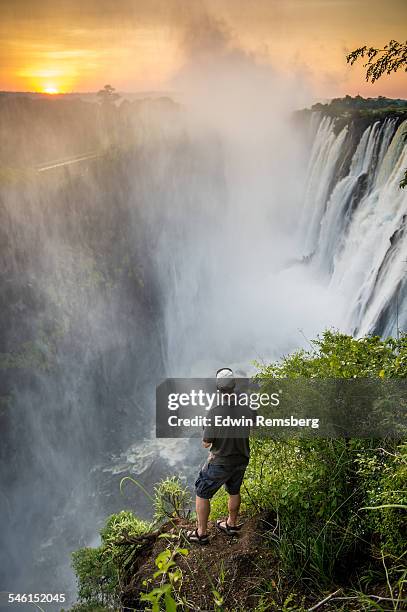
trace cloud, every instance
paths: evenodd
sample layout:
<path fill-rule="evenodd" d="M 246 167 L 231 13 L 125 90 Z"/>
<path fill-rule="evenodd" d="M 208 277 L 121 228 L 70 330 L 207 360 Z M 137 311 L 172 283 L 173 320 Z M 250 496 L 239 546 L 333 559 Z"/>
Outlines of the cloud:
<path fill-rule="evenodd" d="M 187 0 L 51 0 L 0 0 L 0 35 L 2 43 L 0 54 L 0 88 L 20 87 L 28 83 L 16 82 L 16 74 L 29 67 L 41 47 L 48 52 L 47 61 L 78 63 L 78 77 L 73 84 L 80 90 L 86 90 L 103 79 L 106 72 L 115 84 L 128 90 L 154 86 L 160 88 L 192 58 L 196 64 L 208 62 L 210 57 L 239 59 L 241 66 L 255 55 L 257 63 L 265 64 L 267 60 L 296 77 L 298 56 L 314 82 L 319 84 L 319 95 L 338 94 L 344 62 L 343 46 L 351 48 L 365 42 L 381 44 L 388 39 L 404 36 L 403 27 L 407 6 L 404 0 L 389 0 L 385 5 L 379 0 L 372 0 L 367 13 L 365 0 L 312 0 L 308 1 L 294 0 L 208 0 L 204 3 Z M 402 79 L 394 75 L 379 84 L 384 94 L 392 88 L 402 94 Z M 81 55 L 85 60 L 81 71 Z"/>

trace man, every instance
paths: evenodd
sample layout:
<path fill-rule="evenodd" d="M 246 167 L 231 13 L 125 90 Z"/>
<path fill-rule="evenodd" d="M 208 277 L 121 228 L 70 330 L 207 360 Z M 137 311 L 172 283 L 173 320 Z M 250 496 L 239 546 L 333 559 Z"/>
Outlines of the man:
<path fill-rule="evenodd" d="M 215 415 L 224 422 L 226 417 L 251 417 L 251 411 L 246 407 L 237 406 L 234 375 L 230 368 L 223 368 L 217 371 L 216 378 L 217 387 L 220 392 L 220 404 L 208 411 L 208 415 L 211 424 L 204 429 L 202 445 L 210 450 L 208 459 L 200 471 L 195 483 L 196 499 L 197 529 L 187 532 L 187 537 L 190 542 L 206 545 L 209 541 L 207 527 L 210 510 L 210 500 L 223 484 L 229 496 L 228 501 L 228 517 L 223 520 L 218 520 L 216 524 L 218 529 L 228 535 L 235 535 L 241 527 L 237 522 L 241 500 L 240 489 L 249 460 L 249 435 L 250 429 L 247 425 L 238 426 L 215 426 Z"/>

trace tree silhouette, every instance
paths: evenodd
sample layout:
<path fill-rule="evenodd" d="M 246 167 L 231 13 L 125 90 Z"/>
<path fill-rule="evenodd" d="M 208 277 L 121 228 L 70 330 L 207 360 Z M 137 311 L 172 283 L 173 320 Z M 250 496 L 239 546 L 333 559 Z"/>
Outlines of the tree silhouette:
<path fill-rule="evenodd" d="M 366 81 L 373 83 L 386 73 L 389 74 L 396 72 L 402 67 L 407 72 L 407 42 L 401 43 L 395 40 L 391 40 L 383 49 L 365 46 L 358 48 L 347 55 L 347 62 L 352 65 L 360 58 L 367 58 L 367 62 L 363 66 L 367 68 L 366 75 Z"/>
<path fill-rule="evenodd" d="M 102 105 L 113 105 L 115 101 L 117 101 L 121 96 L 116 92 L 115 88 L 110 85 L 111 84 L 106 84 L 103 89 L 98 91 L 97 95 Z"/>

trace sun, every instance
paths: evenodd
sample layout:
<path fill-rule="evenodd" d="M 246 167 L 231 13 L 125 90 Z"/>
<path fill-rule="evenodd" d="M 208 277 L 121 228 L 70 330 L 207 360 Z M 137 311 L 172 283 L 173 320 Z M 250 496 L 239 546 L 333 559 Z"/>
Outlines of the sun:
<path fill-rule="evenodd" d="M 43 93 L 47 94 L 52 95 L 58 94 L 59 92 L 58 88 L 54 86 L 48 86 L 43 89 Z"/>

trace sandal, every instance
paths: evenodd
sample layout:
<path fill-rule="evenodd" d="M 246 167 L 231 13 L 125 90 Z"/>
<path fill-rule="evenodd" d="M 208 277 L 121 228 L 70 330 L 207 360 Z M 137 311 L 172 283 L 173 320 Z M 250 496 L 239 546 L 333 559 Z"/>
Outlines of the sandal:
<path fill-rule="evenodd" d="M 243 524 L 236 525 L 231 527 L 228 523 L 228 519 L 227 518 L 225 519 L 220 519 L 216 521 L 216 527 L 221 531 L 225 533 L 230 536 L 237 535 L 238 531 L 242 528 Z M 224 525 L 221 524 L 224 523 Z"/>
<path fill-rule="evenodd" d="M 185 536 L 189 543 L 196 543 L 202 545 L 208 544 L 209 543 L 209 539 L 208 535 L 204 535 L 200 536 L 198 533 L 198 529 L 193 530 L 187 531 L 186 536 Z"/>

